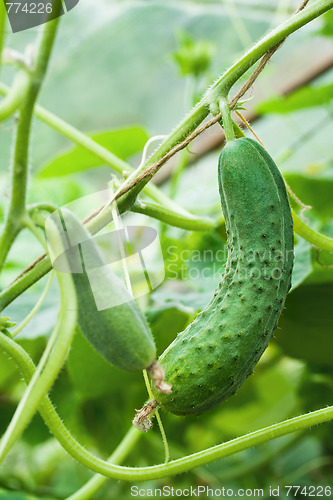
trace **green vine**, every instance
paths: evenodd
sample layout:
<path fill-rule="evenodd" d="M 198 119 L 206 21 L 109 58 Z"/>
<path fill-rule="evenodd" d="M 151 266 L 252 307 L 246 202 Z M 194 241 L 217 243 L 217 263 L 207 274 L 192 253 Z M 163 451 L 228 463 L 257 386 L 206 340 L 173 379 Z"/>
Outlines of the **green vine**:
<path fill-rule="evenodd" d="M 7 429 L 0 442 L 0 462 L 3 460 L 15 442 L 20 436 L 37 410 L 40 403 L 47 393 L 53 384 L 63 364 L 72 341 L 75 330 L 77 317 L 76 296 L 71 274 L 61 273 L 57 273 L 59 285 L 61 302 L 59 317 L 49 341 L 41 359 L 37 370 L 32 377 L 28 386 Z"/>
<path fill-rule="evenodd" d="M 167 463 L 145 467 L 126 467 L 107 462 L 93 455 L 82 446 L 71 434 L 58 415 L 47 395 L 43 397 L 39 410 L 45 422 L 53 434 L 68 453 L 82 464 L 93 471 L 106 477 L 128 481 L 144 481 L 166 477 L 188 471 L 195 467 L 201 466 L 232 455 L 252 447 L 260 445 L 266 442 L 321 423 L 327 422 L 333 419 L 333 405 L 304 415 L 295 417 L 226 442 L 207 449 Z M 25 350 L 4 334 L 0 333 L 0 348 L 6 352 L 15 360 L 27 381 L 31 379 L 35 370 L 34 364 Z M 132 442 L 140 431 L 131 429 L 125 438 Z M 125 459 L 126 449 L 122 449 L 122 459 Z"/>
<path fill-rule="evenodd" d="M 0 121 L 4 121 L 9 117 L 22 105 L 27 94 L 30 81 L 30 75 L 26 69 L 20 69 L 16 74 L 12 85 L 9 92 L 5 97 L 0 103 Z"/>

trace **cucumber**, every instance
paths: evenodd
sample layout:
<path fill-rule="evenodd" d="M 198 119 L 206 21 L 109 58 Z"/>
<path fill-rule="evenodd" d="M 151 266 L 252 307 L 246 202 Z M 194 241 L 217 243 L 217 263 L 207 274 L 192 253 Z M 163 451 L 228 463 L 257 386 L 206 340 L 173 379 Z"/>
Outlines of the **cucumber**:
<path fill-rule="evenodd" d="M 51 259 L 55 268 L 64 272 L 72 272 L 78 303 L 78 323 L 81 331 L 97 352 L 113 365 L 128 371 L 133 371 L 147 369 L 154 366 L 156 354 L 155 343 L 149 326 L 143 313 L 122 282 L 106 263 L 99 249 L 91 235 L 74 214 L 62 208 L 50 216 L 57 227 L 62 243 L 60 248 L 53 239 L 48 240 Z M 114 306 L 99 310 L 96 304 L 106 296 L 109 304 Z M 92 276 L 94 290 L 92 290 Z"/>
<path fill-rule="evenodd" d="M 283 179 L 275 163 L 269 155 L 258 143 L 248 138 L 239 138 L 228 142 L 222 151 L 219 160 L 219 187 L 227 234 L 228 254 L 224 275 L 209 304 L 185 330 L 181 332 L 158 359 L 165 371 L 165 380 L 172 385 L 172 394 L 160 394 L 154 391 L 155 400 L 163 409 L 176 415 L 199 414 L 215 407 L 235 393 L 253 371 L 274 333 L 290 287 L 293 262 L 293 223 L 288 197 Z"/>

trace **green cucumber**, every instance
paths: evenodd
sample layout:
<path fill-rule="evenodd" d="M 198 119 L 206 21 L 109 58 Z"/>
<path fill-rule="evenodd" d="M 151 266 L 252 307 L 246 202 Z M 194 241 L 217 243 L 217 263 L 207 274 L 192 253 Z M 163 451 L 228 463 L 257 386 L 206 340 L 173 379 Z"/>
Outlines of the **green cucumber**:
<path fill-rule="evenodd" d="M 219 160 L 219 185 L 222 208 L 225 218 L 228 243 L 228 256 L 225 271 L 222 280 L 209 304 L 185 330 L 181 332 L 158 360 L 165 371 L 165 380 L 172 385 L 172 394 L 160 394 L 154 391 L 155 400 L 165 410 L 178 415 L 199 414 L 215 407 L 235 393 L 253 371 L 274 333 L 290 287 L 293 262 L 293 223 L 288 197 L 283 179 L 273 160 L 259 144 L 248 138 L 239 138 L 228 142 L 221 153 Z"/>
<path fill-rule="evenodd" d="M 54 240 L 48 241 L 54 267 L 61 271 L 72 273 L 78 304 L 78 324 L 83 334 L 97 352 L 113 365 L 128 371 L 133 371 L 147 369 L 155 364 L 156 350 L 155 343 L 149 326 L 143 313 L 123 283 L 105 262 L 96 243 L 88 231 L 74 214 L 67 210 L 63 209 L 56 212 L 50 216 L 56 224 L 62 243 L 59 249 Z M 102 297 L 107 297 L 108 304 L 116 304 L 111 307 L 99 310 L 96 305 Z M 94 292 L 92 288 L 92 276 L 94 276 Z"/>

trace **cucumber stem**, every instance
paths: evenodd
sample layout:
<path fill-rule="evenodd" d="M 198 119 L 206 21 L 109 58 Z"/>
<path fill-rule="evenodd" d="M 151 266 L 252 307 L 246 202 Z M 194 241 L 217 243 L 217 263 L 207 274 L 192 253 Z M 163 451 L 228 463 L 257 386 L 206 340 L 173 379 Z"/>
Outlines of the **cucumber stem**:
<path fill-rule="evenodd" d="M 223 126 L 225 134 L 226 140 L 228 142 L 234 140 L 235 140 L 234 122 L 233 121 L 231 117 L 229 102 L 227 98 L 222 98 L 219 102 L 219 106 L 221 114 L 222 114 L 223 122 Z"/>

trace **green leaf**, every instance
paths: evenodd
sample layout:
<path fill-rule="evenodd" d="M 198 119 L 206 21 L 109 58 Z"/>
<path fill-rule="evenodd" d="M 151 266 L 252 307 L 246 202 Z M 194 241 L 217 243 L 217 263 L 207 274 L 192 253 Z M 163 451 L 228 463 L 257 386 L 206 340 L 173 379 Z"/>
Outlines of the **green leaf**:
<path fill-rule="evenodd" d="M 282 347 L 286 355 L 306 361 L 311 364 L 321 367 L 332 366 L 333 338 L 332 334 L 333 328 L 332 310 L 333 298 L 333 288 L 331 283 L 319 285 L 305 285 L 298 288 L 287 296 L 286 307 L 279 321 L 279 327 L 281 328 L 276 335 L 278 344 Z"/>
<path fill-rule="evenodd" d="M 318 32 L 318 34 L 328 37 L 333 37 L 333 12 L 331 8 L 330 10 L 320 17 L 323 21 L 323 25 L 322 27 Z"/>
<path fill-rule="evenodd" d="M 3 500 L 38 500 L 38 498 L 41 498 L 30 494 L 22 492 L 18 492 L 3 490 L 1 488 L 0 493 L 0 499 Z M 49 497 L 43 496 L 43 500 L 54 500 L 54 497 Z"/>
<path fill-rule="evenodd" d="M 230 398 L 219 407 L 206 416 L 206 425 L 208 429 L 219 429 L 219 433 L 226 439 L 234 436 L 238 436 L 284 419 L 292 413 L 297 405 L 297 394 L 304 369 L 304 365 L 298 361 L 283 358 L 274 362 L 274 349 L 269 348 L 257 366 L 253 375 L 247 379 L 241 388 L 237 391 L 236 395 Z M 214 443 L 204 443 L 210 445 Z"/>
<path fill-rule="evenodd" d="M 264 102 L 257 106 L 257 111 L 262 114 L 269 113 L 288 113 L 306 108 L 325 105 L 331 102 L 333 98 L 333 83 L 319 87 L 305 86 L 285 97 L 275 97 Z"/>
<path fill-rule="evenodd" d="M 313 212 L 322 219 L 328 218 L 332 218 L 333 210 L 333 179 L 332 170 L 329 169 L 312 173 L 310 168 L 308 173 L 304 174 L 292 173 L 288 173 L 284 175 L 286 181 L 292 190 L 303 203 L 312 207 L 310 211 L 305 213 L 306 216 Z"/>
<path fill-rule="evenodd" d="M 206 72 L 210 65 L 215 48 L 213 44 L 205 40 L 194 40 L 188 33 L 183 30 L 178 31 L 179 48 L 172 54 L 172 57 L 179 69 L 181 75 L 192 75 L 196 77 Z"/>
<path fill-rule="evenodd" d="M 178 301 L 170 298 L 164 301 L 163 300 L 163 295 L 157 296 L 155 297 L 160 299 L 160 302 L 155 305 L 155 307 L 147 312 L 147 317 L 156 342 L 158 354 L 162 353 L 173 340 L 179 332 L 183 331 L 186 327 L 194 318 L 196 314 L 196 310 L 191 307 L 186 307 Z"/>
<path fill-rule="evenodd" d="M 67 361 L 67 370 L 73 386 L 83 399 L 95 399 L 116 392 L 122 388 L 118 385 L 120 379 L 124 385 L 127 382 L 133 385 L 133 374 L 116 368 L 103 358 L 89 343 L 82 334 L 78 327 L 75 335 Z M 134 378 L 137 378 L 144 388 L 140 372 L 138 378 L 135 373 Z"/>
<path fill-rule="evenodd" d="M 149 137 L 145 130 L 138 126 L 133 126 L 114 130 L 104 131 L 97 134 L 88 135 L 99 144 L 107 149 L 120 158 L 124 160 L 136 153 L 142 150 Z M 39 173 L 40 177 L 59 177 L 97 167 L 101 165 L 101 160 L 97 157 L 80 146 L 78 146 L 57 156 L 43 167 Z"/>
<path fill-rule="evenodd" d="M 313 269 L 312 265 L 311 252 L 312 247 L 307 241 L 302 238 L 298 238 L 298 242 L 295 246 L 294 254 L 295 252 L 295 258 L 292 277 L 292 290 L 298 287 L 311 273 Z"/>

